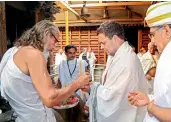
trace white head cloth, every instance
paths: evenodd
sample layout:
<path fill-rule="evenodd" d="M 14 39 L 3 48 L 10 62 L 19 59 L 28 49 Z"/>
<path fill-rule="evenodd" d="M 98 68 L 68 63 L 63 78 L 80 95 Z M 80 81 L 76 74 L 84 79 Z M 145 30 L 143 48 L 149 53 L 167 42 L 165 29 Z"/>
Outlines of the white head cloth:
<path fill-rule="evenodd" d="M 171 2 L 161 2 L 150 6 L 147 11 L 145 19 L 147 23 L 148 26 L 151 27 L 160 26 L 166 24 L 171 24 Z"/>

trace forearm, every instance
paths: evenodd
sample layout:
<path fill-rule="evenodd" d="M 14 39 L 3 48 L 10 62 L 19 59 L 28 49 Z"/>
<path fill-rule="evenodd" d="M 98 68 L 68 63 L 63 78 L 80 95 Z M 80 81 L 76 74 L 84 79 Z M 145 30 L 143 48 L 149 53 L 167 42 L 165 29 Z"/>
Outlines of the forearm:
<path fill-rule="evenodd" d="M 67 99 L 68 98 L 79 88 L 77 83 L 75 82 L 73 82 L 73 83 L 66 87 L 61 89 L 53 89 L 53 92 L 50 96 L 50 107 L 52 107 L 58 103 Z"/>
<path fill-rule="evenodd" d="M 171 109 L 166 108 L 162 108 L 158 106 L 153 104 L 151 107 L 151 109 L 149 111 L 150 115 L 151 114 L 161 122 L 171 122 Z"/>

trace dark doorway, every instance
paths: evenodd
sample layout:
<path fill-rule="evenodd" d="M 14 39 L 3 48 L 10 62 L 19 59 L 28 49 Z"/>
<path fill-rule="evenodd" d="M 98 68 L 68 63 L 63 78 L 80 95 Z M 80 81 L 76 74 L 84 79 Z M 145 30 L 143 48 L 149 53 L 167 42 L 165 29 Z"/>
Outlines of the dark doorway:
<path fill-rule="evenodd" d="M 125 41 L 128 41 L 130 45 L 135 47 L 136 51 L 137 54 L 138 44 L 138 28 L 134 27 L 126 27 L 124 28 L 125 32 L 125 37 L 127 40 Z"/>
<path fill-rule="evenodd" d="M 35 17 L 32 15 L 27 11 L 23 11 L 15 8 L 7 4 L 6 5 L 6 26 L 7 34 L 8 48 L 12 47 L 13 46 L 13 42 L 26 30 L 32 26 L 34 25 L 35 21 Z M 17 2 L 16 3 L 17 5 Z"/>

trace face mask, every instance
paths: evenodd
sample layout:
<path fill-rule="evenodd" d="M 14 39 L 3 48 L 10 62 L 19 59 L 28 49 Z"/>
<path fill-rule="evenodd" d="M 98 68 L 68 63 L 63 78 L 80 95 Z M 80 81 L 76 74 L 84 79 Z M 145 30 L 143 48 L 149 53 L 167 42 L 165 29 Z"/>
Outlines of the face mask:
<path fill-rule="evenodd" d="M 43 54 L 47 62 L 48 60 L 48 58 L 50 54 L 49 55 L 49 51 L 45 50 L 43 50 Z"/>

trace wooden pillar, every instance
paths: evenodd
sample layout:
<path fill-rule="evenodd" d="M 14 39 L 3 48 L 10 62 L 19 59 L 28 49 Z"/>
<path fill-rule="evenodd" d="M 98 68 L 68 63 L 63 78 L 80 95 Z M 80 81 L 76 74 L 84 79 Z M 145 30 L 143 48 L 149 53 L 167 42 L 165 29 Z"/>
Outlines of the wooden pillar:
<path fill-rule="evenodd" d="M 104 64 L 106 64 L 107 60 L 107 56 L 105 50 L 104 52 Z"/>
<path fill-rule="evenodd" d="M 6 2 L 2 1 L 0 3 L 0 61 L 3 55 L 7 49 L 7 45 L 6 32 L 6 23 L 5 8 L 5 3 Z"/>
<path fill-rule="evenodd" d="M 35 10 L 35 23 L 36 23 L 44 19 L 45 19 L 45 14 L 43 10 L 39 8 Z"/>
<path fill-rule="evenodd" d="M 69 38 L 68 31 L 69 31 L 68 27 L 69 29 L 68 24 L 68 10 L 66 10 L 65 13 L 65 27 L 66 39 L 66 45 L 70 44 L 69 43 Z"/>
<path fill-rule="evenodd" d="M 79 29 L 79 54 L 81 54 L 81 33 L 80 32 L 81 28 L 77 28 Z"/>
<path fill-rule="evenodd" d="M 35 23 L 39 22 L 40 9 L 39 8 L 35 10 Z"/>
<path fill-rule="evenodd" d="M 142 29 L 138 29 L 138 52 L 139 52 L 142 45 Z"/>
<path fill-rule="evenodd" d="M 100 61 L 100 45 L 98 43 L 98 56 L 97 60 L 98 60 L 97 62 L 99 65 Z"/>

